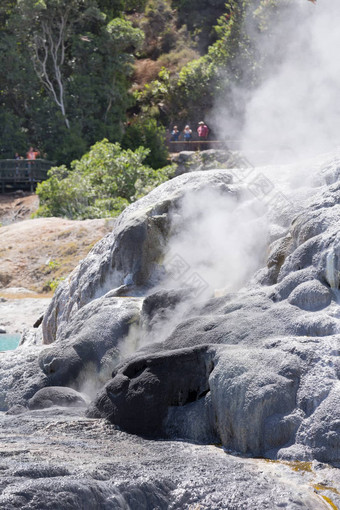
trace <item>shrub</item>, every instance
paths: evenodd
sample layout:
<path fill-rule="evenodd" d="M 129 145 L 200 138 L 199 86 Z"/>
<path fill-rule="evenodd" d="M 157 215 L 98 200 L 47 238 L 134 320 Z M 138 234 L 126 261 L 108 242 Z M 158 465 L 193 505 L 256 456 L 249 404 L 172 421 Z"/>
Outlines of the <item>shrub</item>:
<path fill-rule="evenodd" d="M 140 147 L 133 151 L 129 149 L 125 150 L 117 143 L 113 144 L 104 140 L 95 144 L 88 153 L 79 160 L 74 161 L 69 169 L 64 166 L 56 167 L 49 170 L 49 179 L 37 185 L 37 192 L 41 204 L 36 214 L 38 216 L 58 216 L 76 219 L 111 217 L 120 213 L 127 205 L 169 178 L 173 172 L 173 167 L 167 167 L 157 171 L 142 163 L 149 153 L 148 149 Z"/>
<path fill-rule="evenodd" d="M 157 120 L 149 117 L 145 118 L 141 117 L 127 126 L 122 142 L 122 146 L 127 149 L 135 150 L 141 146 L 149 148 L 149 153 L 145 158 L 145 164 L 150 165 L 154 170 L 166 166 L 168 163 L 168 151 L 165 144 L 165 128 L 157 125 Z"/>

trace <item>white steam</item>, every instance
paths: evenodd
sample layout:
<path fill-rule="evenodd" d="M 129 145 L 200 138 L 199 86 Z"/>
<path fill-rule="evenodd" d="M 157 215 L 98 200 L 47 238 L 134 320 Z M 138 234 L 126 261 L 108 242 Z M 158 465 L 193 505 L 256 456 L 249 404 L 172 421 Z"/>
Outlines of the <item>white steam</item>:
<path fill-rule="evenodd" d="M 184 197 L 180 210 L 172 219 L 172 229 L 174 233 L 170 240 L 164 263 L 166 269 L 170 268 L 167 280 L 162 283 L 171 288 L 181 288 L 197 284 L 199 294 L 206 295 L 213 295 L 217 289 L 224 289 L 229 292 L 236 291 L 247 282 L 256 269 L 263 263 L 265 255 L 265 249 L 268 242 L 268 226 L 264 215 L 264 211 L 255 200 L 226 195 L 210 189 L 206 189 L 195 193 L 189 193 Z M 183 265 L 178 272 L 173 274 L 171 267 L 174 260 Z"/>
<path fill-rule="evenodd" d="M 159 286 L 152 289 L 151 293 L 161 290 L 178 291 L 181 297 L 177 304 L 161 310 L 157 317 L 152 320 L 152 326 L 146 324 L 137 336 L 135 331 L 127 344 L 137 347 L 164 340 L 180 322 L 191 315 L 211 297 L 222 295 L 228 292 L 235 292 L 248 283 L 256 270 L 263 266 L 268 244 L 268 226 L 265 213 L 266 209 L 256 198 L 238 188 L 234 187 L 230 194 L 207 188 L 185 194 L 180 205 L 172 215 L 171 221 L 172 227 L 163 264 L 165 275 Z"/>
<path fill-rule="evenodd" d="M 339 99 L 340 81 L 340 60 L 338 56 L 340 45 L 340 32 L 339 28 L 340 10 L 340 0 L 319 0 L 316 5 L 306 0 L 297 0 L 287 3 L 287 0 L 278 0 L 278 4 L 285 7 L 283 14 L 275 23 L 271 22 L 270 37 L 257 33 L 250 27 L 244 27 L 253 39 L 260 55 L 266 55 L 267 60 L 261 85 L 248 98 L 243 90 L 236 89 L 234 95 L 238 102 L 241 94 L 246 104 L 245 122 L 242 135 L 242 148 L 255 165 L 263 161 L 277 162 L 292 161 L 332 150 L 340 144 L 340 103 Z M 225 121 L 220 119 L 220 131 L 233 138 L 232 125 L 228 125 L 228 114 Z"/>
<path fill-rule="evenodd" d="M 144 344 L 165 339 L 177 324 L 193 312 L 194 308 L 212 296 L 235 291 L 248 284 L 255 272 L 264 265 L 270 236 L 274 238 L 283 235 L 297 209 L 309 194 L 309 175 L 318 173 L 321 162 L 313 163 L 312 157 L 322 152 L 333 151 L 340 143 L 340 60 L 337 54 L 340 43 L 340 31 L 338 27 L 340 0 L 319 0 L 316 6 L 306 0 L 277 0 L 287 6 L 280 20 L 272 27 L 270 37 L 257 33 L 249 26 L 249 36 L 254 37 L 259 52 L 268 56 L 261 85 L 250 95 L 248 90 L 239 88 L 234 91 L 234 104 L 246 103 L 245 122 L 242 128 L 242 150 L 252 164 L 245 178 L 239 168 L 233 171 L 237 182 L 247 191 L 246 195 L 219 193 L 208 189 L 185 195 L 180 208 L 172 216 L 172 233 L 163 263 L 166 273 L 160 287 L 152 290 L 167 289 L 197 289 L 191 296 L 161 313 L 156 321 L 144 331 L 133 330 L 124 342 L 126 355 Z M 240 120 L 227 114 L 228 104 L 216 105 L 219 131 L 233 138 L 233 130 L 238 136 L 240 132 Z M 275 166 L 255 167 L 260 161 L 281 163 Z M 287 161 L 296 163 L 289 165 L 283 165 Z M 257 159 L 256 154 L 266 156 Z"/>
<path fill-rule="evenodd" d="M 340 61 L 338 54 L 340 43 L 339 19 L 340 11 L 340 2 L 336 0 L 322 0 L 315 5 L 305 0 L 292 5 L 285 20 L 278 25 L 274 35 L 276 42 L 281 41 L 281 52 L 277 56 L 281 63 L 272 76 L 268 77 L 252 97 L 248 104 L 246 114 L 246 123 L 243 135 L 243 146 L 247 150 L 256 148 L 278 153 L 281 157 L 284 152 L 291 157 L 304 157 L 327 151 L 339 145 L 340 115 L 339 91 L 340 87 Z"/>

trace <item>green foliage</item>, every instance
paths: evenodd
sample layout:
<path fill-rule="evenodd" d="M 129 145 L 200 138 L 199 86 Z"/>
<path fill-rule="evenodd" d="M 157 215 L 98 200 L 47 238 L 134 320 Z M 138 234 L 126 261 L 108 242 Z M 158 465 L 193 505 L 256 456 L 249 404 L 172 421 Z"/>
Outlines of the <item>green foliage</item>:
<path fill-rule="evenodd" d="M 22 120 L 11 112 L 3 111 L 0 114 L 0 136 L 1 142 L 0 153 L 1 157 L 8 159 L 14 158 L 14 154 L 17 152 L 22 155 L 26 153 L 28 144 L 28 141 L 25 133 L 22 127 Z"/>
<path fill-rule="evenodd" d="M 131 55 L 127 55 L 121 54 L 125 49 L 130 46 L 140 47 L 143 41 L 144 37 L 142 33 L 139 29 L 133 28 L 132 24 L 128 21 L 120 18 L 116 18 L 109 23 L 106 27 L 106 31 L 110 36 L 111 49 L 115 54 L 120 56 L 123 61 L 127 58 L 130 63 L 131 61 Z"/>
<path fill-rule="evenodd" d="M 56 260 L 50 260 L 47 264 L 48 271 L 52 271 L 59 268 L 61 263 Z"/>
<path fill-rule="evenodd" d="M 189 63 L 189 62 L 198 58 L 198 54 L 193 48 L 189 47 L 181 47 L 174 50 L 163 54 L 159 57 L 158 61 L 162 66 L 164 68 L 170 68 L 174 73 L 174 69 L 177 73 L 179 68 L 180 69 Z"/>
<path fill-rule="evenodd" d="M 81 219 L 88 207 L 89 203 L 88 195 L 91 195 L 91 189 L 89 189 L 89 182 L 83 176 L 79 175 L 75 172 L 68 172 L 66 167 L 61 167 L 64 171 L 65 177 L 59 181 L 60 168 L 56 167 L 49 170 L 49 179 L 39 184 L 36 191 L 39 197 L 41 204 L 37 212 L 37 216 L 57 216 Z"/>
<path fill-rule="evenodd" d="M 274 0 L 230 0 L 222 5 L 215 1 L 215 16 L 214 37 L 209 36 L 214 42 L 207 49 L 206 54 L 187 63 L 175 74 L 162 71 L 157 79 L 146 85 L 143 91 L 138 94 L 137 99 L 142 111 L 151 111 L 160 104 L 167 113 L 167 125 L 183 121 L 193 124 L 207 116 L 219 101 L 226 105 L 229 113 L 241 123 L 245 105 L 240 98 L 247 98 L 247 93 L 240 95 L 236 103 L 233 97 L 233 90 L 251 91 L 259 83 L 266 69 L 272 69 L 275 62 L 275 48 L 270 42 L 266 45 L 268 52 L 260 54 L 257 49 L 256 39 L 260 37 L 270 39 L 271 31 L 285 14 L 285 10 L 291 7 L 293 0 L 283 0 L 279 3 Z M 200 8 L 204 9 L 203 3 L 191 0 L 179 0 L 172 3 L 177 7 L 180 19 L 185 12 L 189 16 L 186 20 L 190 31 L 205 30 L 203 25 L 207 18 L 203 16 L 204 10 L 199 12 L 198 19 L 202 25 L 196 23 L 195 15 Z M 171 65 L 170 60 L 164 57 L 160 57 L 166 65 Z"/>
<path fill-rule="evenodd" d="M 173 0 L 172 5 L 177 8 L 179 22 L 185 24 L 195 40 L 201 54 L 206 52 L 208 47 L 216 41 L 216 35 L 211 28 L 216 22 L 217 19 L 226 11 L 225 4 L 225 0 L 215 0 L 211 1 L 201 0 Z"/>
<path fill-rule="evenodd" d="M 97 140 L 106 137 L 113 141 L 120 141 L 127 108 L 133 104 L 129 81 L 135 54 L 143 41 L 143 32 L 125 19 L 113 16 L 121 13 L 124 5 L 118 0 L 112 2 L 91 0 L 18 0 L 15 5 L 8 1 L 0 12 L 0 61 L 2 72 L 0 78 L 1 101 L 9 114 L 12 143 L 8 143 L 6 136 L 1 141 L 1 147 L 5 142 L 10 152 L 21 150 L 18 146 L 35 144 L 49 159 L 68 164 L 75 158 L 79 158 Z M 100 7 L 105 8 L 107 13 L 101 12 Z"/>
<path fill-rule="evenodd" d="M 54 292 L 58 286 L 65 278 L 56 275 L 61 266 L 60 262 L 56 260 L 49 260 L 49 261 L 43 269 L 43 272 L 52 276 L 45 283 L 43 287 L 43 291 L 47 291 L 47 292 L 51 291 Z M 51 273 L 54 273 L 54 276 L 51 275 Z"/>
<path fill-rule="evenodd" d="M 175 87 L 172 93 L 173 99 L 178 100 L 179 106 L 179 111 L 184 111 L 186 115 L 192 117 L 192 110 L 197 110 L 198 105 L 201 112 L 205 112 L 212 107 L 214 98 L 214 91 L 213 83 L 217 71 L 216 66 L 205 57 L 200 57 L 202 58 L 193 61 L 183 68 L 179 74 L 179 78 Z"/>
<path fill-rule="evenodd" d="M 43 289 L 43 290 L 48 292 L 50 291 L 55 292 L 55 291 L 61 282 L 65 280 L 65 277 L 57 277 L 59 278 L 54 278 L 47 281 L 44 286 Z"/>
<path fill-rule="evenodd" d="M 163 104 L 170 115 L 169 123 L 189 120 L 192 125 L 208 114 L 219 97 L 224 97 L 227 102 L 233 86 L 237 84 L 247 83 L 248 88 L 254 81 L 251 75 L 253 54 L 250 42 L 242 28 L 247 10 L 248 0 L 230 0 L 230 2 L 224 5 L 225 13 L 216 20 L 215 35 L 216 42 L 210 46 L 206 55 L 190 61 L 174 76 L 162 70 L 158 79 L 147 85 L 137 98 L 140 105 L 145 110 L 152 105 Z M 183 0 L 178 9 L 195 9 L 191 1 Z"/>
<path fill-rule="evenodd" d="M 287 10 L 291 8 L 294 4 L 294 0 L 283 0 L 279 3 L 275 0 L 261 0 L 258 5 L 258 6 L 254 11 L 254 17 L 257 21 L 260 32 L 270 32 L 272 28 L 276 26 L 280 19 L 285 19 L 287 15 Z"/>
<path fill-rule="evenodd" d="M 125 9 L 127 12 L 132 11 L 143 12 L 145 9 L 145 5 L 146 7 L 147 0 L 126 0 L 125 3 Z"/>
<path fill-rule="evenodd" d="M 239 86 L 249 89 L 256 83 L 255 65 L 256 61 L 256 54 L 251 41 L 244 29 L 244 25 L 246 16 L 253 18 L 253 12 L 248 10 L 251 0 L 231 0 L 224 6 L 225 12 L 218 20 L 215 29 L 217 41 L 208 48 L 208 52 L 203 56 L 190 62 L 181 69 L 177 79 L 170 80 L 167 96 L 163 100 L 166 104 L 168 111 L 175 113 L 177 117 L 172 116 L 173 121 L 189 119 L 191 123 L 195 123 L 208 114 L 219 99 L 223 99 L 224 103 L 230 102 L 232 108 L 231 94 L 234 87 Z M 185 3 L 187 7 L 190 3 Z"/>
<path fill-rule="evenodd" d="M 145 159 L 145 164 L 149 165 L 154 169 L 160 168 L 166 166 L 168 163 L 168 151 L 165 142 L 165 128 L 157 125 L 157 121 L 155 119 L 148 117 L 141 117 L 127 125 L 124 136 L 122 140 L 122 148 L 135 150 L 141 146 L 149 148 L 149 153 Z"/>
<path fill-rule="evenodd" d="M 110 217 L 117 215 L 131 202 L 135 200 L 169 178 L 173 169 L 172 167 L 156 171 L 148 166 L 143 165 L 143 161 L 148 154 L 148 150 L 141 147 L 134 151 L 130 150 L 123 150 L 118 143 L 113 144 L 104 140 L 95 144 L 90 151 L 79 160 L 73 162 L 70 170 L 65 166 L 55 167 L 49 170 L 49 179 L 39 184 L 37 190 L 41 205 L 37 213 L 38 216 L 60 216 L 75 219 Z"/>
<path fill-rule="evenodd" d="M 124 0 L 97 0 L 97 2 L 99 9 L 103 12 L 111 19 L 118 16 L 123 12 L 124 8 Z"/>
<path fill-rule="evenodd" d="M 142 105 L 147 105 L 143 108 L 147 111 L 148 106 L 156 104 L 163 101 L 165 97 L 169 94 L 170 76 L 168 72 L 165 68 L 162 68 L 159 74 L 157 79 L 148 84 L 146 84 L 142 92 L 136 94 L 136 98 L 138 102 Z"/>
<path fill-rule="evenodd" d="M 145 10 L 145 14 L 140 24 L 140 27 L 145 34 L 145 43 L 143 47 L 143 54 L 148 57 L 155 58 L 159 57 L 162 53 L 170 51 L 175 46 L 177 37 L 176 30 L 176 18 L 170 4 L 169 0 L 148 0 Z"/>
<path fill-rule="evenodd" d="M 24 155 L 29 145 L 35 145 L 49 159 L 67 165 L 84 155 L 98 140 L 106 138 L 134 151 L 140 146 L 151 149 L 143 161 L 154 169 L 166 166 L 167 158 L 162 125 L 167 127 L 174 122 L 188 122 L 192 125 L 209 115 L 219 99 L 235 117 L 242 119 L 243 104 L 234 105 L 232 91 L 240 87 L 247 91 L 255 87 L 267 72 L 275 70 L 278 52 L 271 38 L 272 31 L 296 0 L 192 0 L 2 0 L 0 8 L 0 105 L 0 156 L 11 158 L 16 151 Z M 72 167 L 67 178 L 73 187 L 71 191 L 54 182 L 53 193 L 60 194 L 55 206 L 58 210 L 58 200 L 65 205 L 65 215 L 77 214 L 78 209 L 67 209 L 62 193 L 79 203 L 84 214 L 101 214 L 105 208 L 110 212 L 121 210 L 124 204 L 115 196 L 84 198 L 82 185 L 76 182 L 77 171 Z M 267 49 L 260 55 L 252 38 L 253 34 L 268 40 Z M 145 59 L 138 67 L 134 77 L 132 73 L 136 57 Z M 135 192 L 130 190 L 122 199 L 129 201 Z M 131 118 L 135 115 L 129 127 L 125 129 L 127 118 Z M 148 83 L 162 67 L 158 78 Z M 55 208 L 48 206 L 45 213 Z M 154 60 L 149 67 L 149 58 Z"/>

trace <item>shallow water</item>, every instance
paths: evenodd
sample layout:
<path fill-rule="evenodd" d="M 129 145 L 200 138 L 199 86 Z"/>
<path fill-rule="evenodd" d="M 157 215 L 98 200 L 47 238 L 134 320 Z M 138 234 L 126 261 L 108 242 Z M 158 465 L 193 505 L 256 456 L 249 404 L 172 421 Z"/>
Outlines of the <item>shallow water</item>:
<path fill-rule="evenodd" d="M 19 334 L 0 334 L 0 352 L 3 351 L 13 350 L 17 348 L 18 347 L 21 335 Z"/>

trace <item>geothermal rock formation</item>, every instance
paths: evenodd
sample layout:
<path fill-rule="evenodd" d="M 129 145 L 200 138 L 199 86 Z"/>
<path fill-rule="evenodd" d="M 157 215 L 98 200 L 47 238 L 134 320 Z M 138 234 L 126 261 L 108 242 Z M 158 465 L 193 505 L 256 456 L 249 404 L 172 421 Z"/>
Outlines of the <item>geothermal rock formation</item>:
<path fill-rule="evenodd" d="M 287 208 L 280 215 L 277 204 L 256 204 L 245 181 L 235 182 L 235 171 L 213 170 L 183 174 L 164 184 L 125 210 L 112 233 L 99 242 L 58 290 L 45 316 L 42 327 L 42 345 L 6 354 L 1 370 L 3 411 L 14 405 L 26 406 L 44 400 L 43 387 L 69 387 L 93 399 L 87 410 L 87 417 L 105 418 L 124 431 L 150 438 L 180 439 L 202 444 L 221 444 L 227 450 L 243 455 L 290 461 L 316 461 L 336 464 L 340 462 L 339 348 L 340 344 L 340 308 L 338 302 L 340 264 L 339 219 L 340 205 L 339 160 L 326 158 L 315 171 L 314 185 L 298 191 L 300 211 L 296 212 L 293 193 Z M 51 396 L 61 403 L 64 399 L 57 388 Z M 234 278 L 239 267 L 243 278 Z M 202 244 L 195 246 L 197 236 Z"/>

